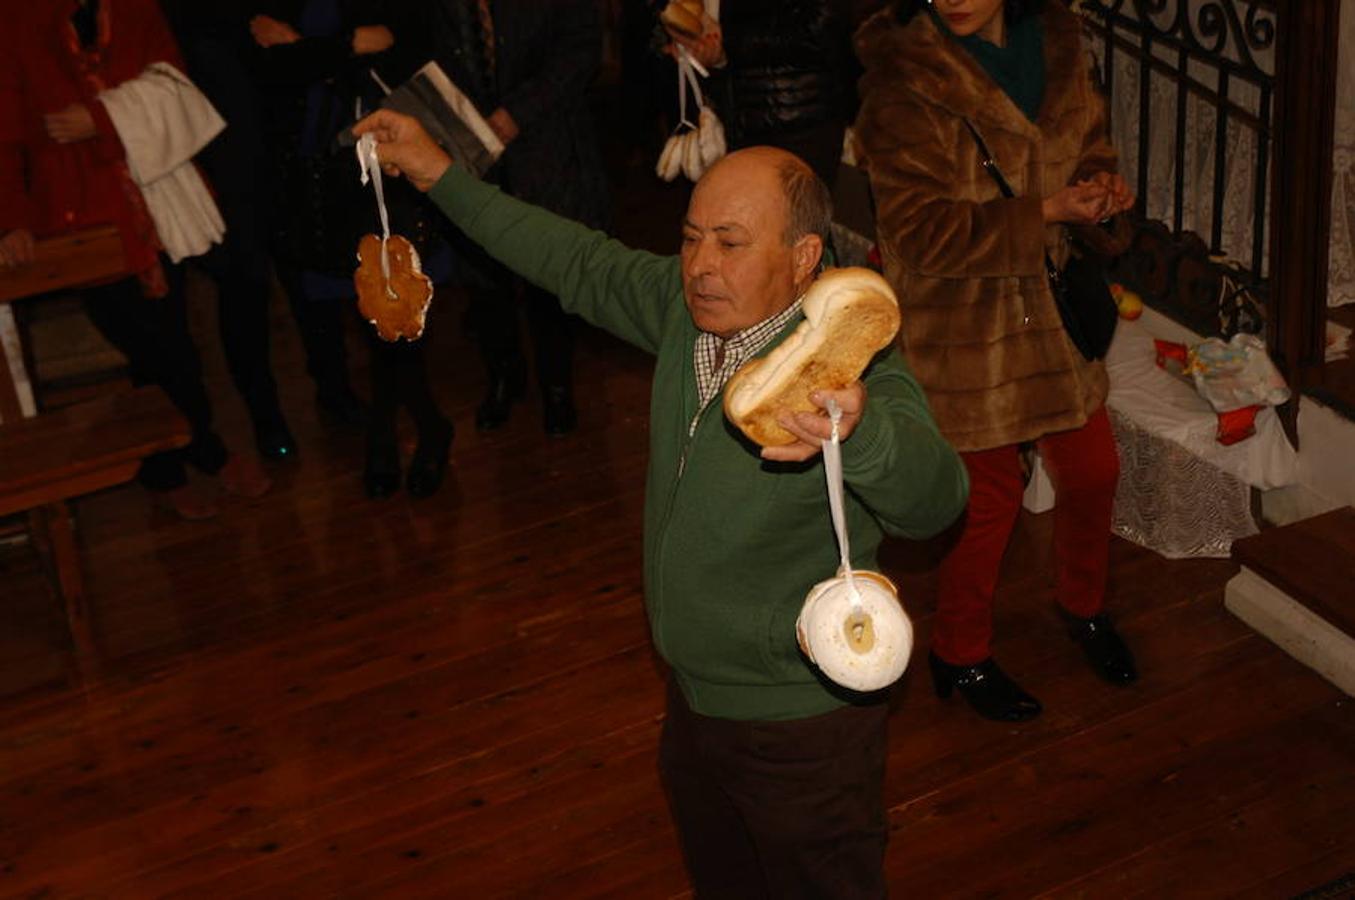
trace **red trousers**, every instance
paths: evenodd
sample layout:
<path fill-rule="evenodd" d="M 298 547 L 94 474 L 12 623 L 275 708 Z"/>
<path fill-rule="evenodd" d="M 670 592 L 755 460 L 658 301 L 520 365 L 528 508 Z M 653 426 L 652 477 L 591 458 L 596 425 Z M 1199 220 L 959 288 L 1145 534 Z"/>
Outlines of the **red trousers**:
<path fill-rule="evenodd" d="M 941 566 L 932 650 L 944 661 L 956 665 L 973 665 L 991 655 L 992 605 L 1001 563 L 1022 503 L 1024 488 L 1017 444 L 990 449 L 961 454 L 970 476 L 970 492 L 962 535 Z M 1079 429 L 1045 436 L 1036 443 L 1055 489 L 1054 533 L 1058 603 L 1070 613 L 1090 618 L 1102 609 L 1106 588 L 1112 511 L 1119 471 L 1119 461 L 1107 414 L 1102 407 Z"/>

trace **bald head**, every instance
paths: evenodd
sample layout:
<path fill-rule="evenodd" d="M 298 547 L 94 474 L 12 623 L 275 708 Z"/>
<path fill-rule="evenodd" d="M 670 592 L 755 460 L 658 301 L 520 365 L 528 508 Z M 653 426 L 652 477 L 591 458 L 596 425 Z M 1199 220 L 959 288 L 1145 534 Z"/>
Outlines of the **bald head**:
<path fill-rule="evenodd" d="M 751 170 L 775 172 L 786 205 L 785 212 L 787 223 L 784 239 L 789 246 L 805 235 L 817 235 L 826 245 L 831 230 L 832 210 L 831 196 L 827 187 L 808 164 L 799 157 L 785 150 L 769 146 L 755 146 L 733 152 L 716 162 L 707 172 L 707 176 L 723 166 L 733 166 L 738 173 L 746 173 Z"/>
<path fill-rule="evenodd" d="M 820 262 L 831 214 L 826 188 L 803 161 L 784 150 L 758 146 L 730 154 L 711 167 L 694 189 L 684 224 L 682 257 L 686 300 L 697 327 L 725 337 L 756 324 L 787 308 L 809 285 Z"/>

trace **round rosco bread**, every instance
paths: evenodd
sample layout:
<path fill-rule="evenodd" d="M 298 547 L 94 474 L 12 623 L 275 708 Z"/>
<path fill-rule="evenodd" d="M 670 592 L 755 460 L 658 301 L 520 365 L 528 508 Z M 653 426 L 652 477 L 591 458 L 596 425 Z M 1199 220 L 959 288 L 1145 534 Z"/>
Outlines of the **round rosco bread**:
<path fill-rule="evenodd" d="M 857 570 L 853 573 L 860 603 L 853 604 L 850 582 L 841 575 L 818 584 L 810 591 L 796 624 L 798 642 L 805 655 L 826 675 L 835 682 L 856 691 L 874 691 L 889 686 L 901 676 L 909 660 L 913 643 L 913 627 L 899 600 L 897 588 L 887 577 L 872 571 Z"/>
<path fill-rule="evenodd" d="M 875 271 L 862 268 L 835 268 L 822 273 L 805 294 L 803 302 L 804 322 L 764 358 L 750 360 L 735 373 L 726 386 L 723 405 L 726 417 L 754 442 L 762 446 L 787 445 L 798 440 L 776 420 L 781 411 L 812 412 L 819 410 L 809 398 L 813 390 L 840 390 L 858 379 L 874 355 L 892 341 L 900 325 L 900 316 L 896 297 L 886 281 Z"/>

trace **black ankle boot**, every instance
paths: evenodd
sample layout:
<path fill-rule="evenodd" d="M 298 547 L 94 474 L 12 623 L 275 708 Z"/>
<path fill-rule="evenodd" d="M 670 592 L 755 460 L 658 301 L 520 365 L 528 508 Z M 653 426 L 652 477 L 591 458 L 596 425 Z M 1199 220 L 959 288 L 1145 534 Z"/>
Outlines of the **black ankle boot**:
<path fill-rule="evenodd" d="M 562 435 L 572 432 L 577 426 L 577 412 L 573 402 L 571 388 L 560 386 L 543 387 L 543 425 L 545 433 L 549 435 Z"/>
<path fill-rule="evenodd" d="M 412 457 L 407 475 L 406 488 L 411 496 L 421 498 L 429 497 L 438 490 L 444 478 L 449 461 L 450 448 L 454 434 L 454 428 L 450 421 L 445 420 L 436 428 L 430 427 L 426 433 L 421 431 L 417 447 Z"/>
<path fill-rule="evenodd" d="M 366 495 L 373 500 L 389 497 L 399 490 L 401 474 L 398 446 L 393 432 L 379 437 L 369 437 L 363 476 L 363 482 Z"/>
<path fill-rule="evenodd" d="M 1088 618 L 1077 617 L 1061 610 L 1072 639 L 1079 644 L 1093 669 L 1099 677 L 1111 684 L 1126 685 L 1135 682 L 1138 676 L 1133 655 L 1106 614 L 1101 613 Z"/>
<path fill-rule="evenodd" d="M 507 422 L 513 403 L 521 398 L 524 387 L 525 378 L 520 368 L 511 366 L 499 368 L 491 373 L 489 385 L 484 399 L 477 409 L 475 420 L 477 430 L 482 431 L 496 430 Z"/>
<path fill-rule="evenodd" d="M 975 665 L 958 666 L 947 663 L 931 652 L 929 662 L 935 690 L 938 697 L 947 698 L 957 686 L 969 705 L 980 715 L 991 720 L 1014 722 L 1029 720 L 1039 715 L 1042 710 L 1040 702 L 1022 690 L 1010 677 L 1005 674 L 991 657 Z"/>

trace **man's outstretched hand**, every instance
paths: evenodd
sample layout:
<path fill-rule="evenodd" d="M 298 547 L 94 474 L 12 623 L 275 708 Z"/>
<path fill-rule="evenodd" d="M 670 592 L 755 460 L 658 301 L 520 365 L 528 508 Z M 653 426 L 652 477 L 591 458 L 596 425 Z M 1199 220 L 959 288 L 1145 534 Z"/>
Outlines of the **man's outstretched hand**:
<path fill-rule="evenodd" d="M 452 163 L 452 159 L 424 130 L 417 119 L 387 110 L 380 110 L 359 121 L 353 128 L 353 133 L 359 137 L 371 132 L 377 140 L 377 154 L 383 170 L 389 175 L 404 175 L 417 190 L 426 192 L 440 179 Z"/>

